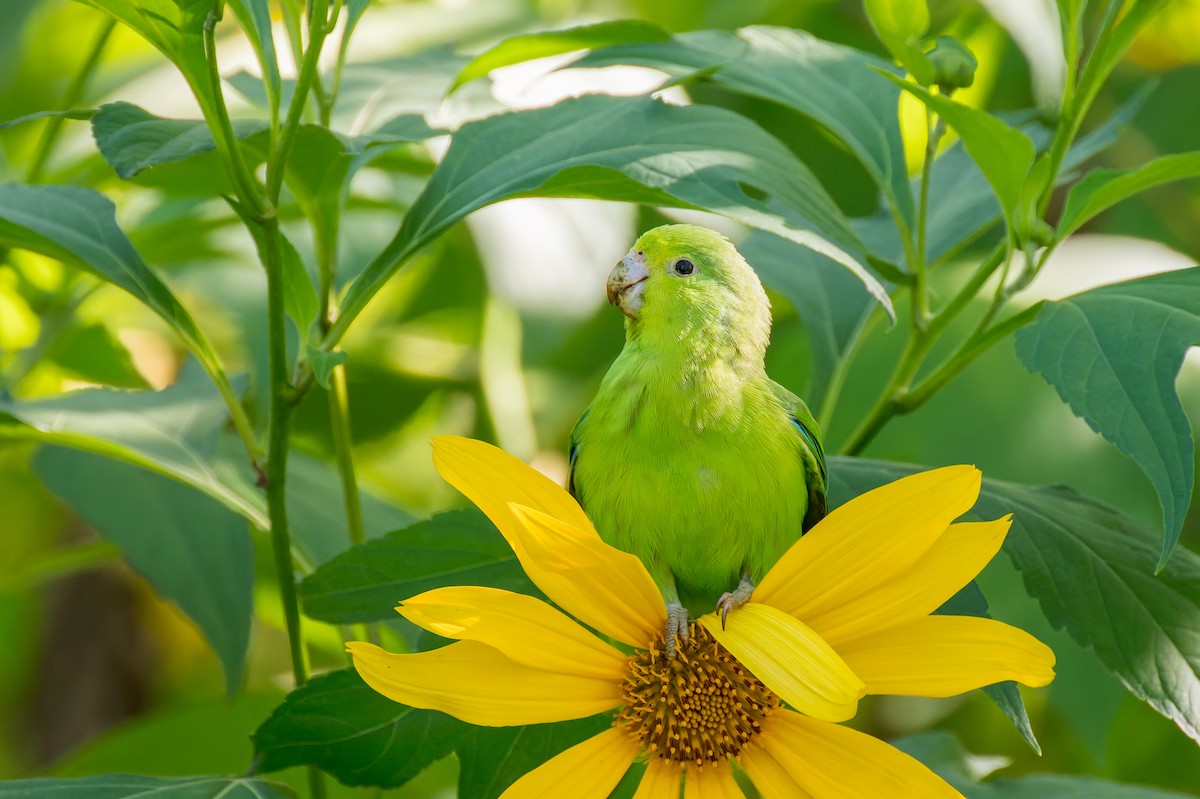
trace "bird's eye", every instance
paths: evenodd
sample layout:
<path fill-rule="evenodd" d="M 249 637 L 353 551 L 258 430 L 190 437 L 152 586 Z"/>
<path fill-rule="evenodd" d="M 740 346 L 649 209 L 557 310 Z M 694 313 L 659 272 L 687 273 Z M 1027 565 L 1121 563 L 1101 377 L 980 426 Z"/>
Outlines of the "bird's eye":
<path fill-rule="evenodd" d="M 695 265 L 690 260 L 684 259 L 680 259 L 674 263 L 673 269 L 676 274 L 685 276 L 690 275 L 695 271 Z"/>

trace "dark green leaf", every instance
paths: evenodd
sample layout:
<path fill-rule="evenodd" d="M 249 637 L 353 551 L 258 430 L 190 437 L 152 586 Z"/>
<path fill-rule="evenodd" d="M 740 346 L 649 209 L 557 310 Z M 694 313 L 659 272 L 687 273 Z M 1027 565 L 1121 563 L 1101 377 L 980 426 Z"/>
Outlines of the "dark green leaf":
<path fill-rule="evenodd" d="M 1200 340 L 1200 267 L 1104 286 L 1047 305 L 1032 325 L 1018 333 L 1016 340 L 1017 352 L 1025 366 L 1045 378 L 1079 417 L 1137 462 L 1156 488 L 1163 513 L 1164 534 L 1160 569 L 1176 545 L 1191 498 L 1194 472 L 1192 435 L 1174 385 L 1186 351 Z"/>
<path fill-rule="evenodd" d="M 159 165 L 179 162 L 202 153 L 214 151 L 216 147 L 211 131 L 203 121 L 167 119 L 158 117 L 133 104 L 122 102 L 104 104 L 92 119 L 93 134 L 101 154 L 122 179 L 130 179 L 144 170 Z M 235 120 L 234 133 L 240 140 L 268 129 L 267 122 L 258 120 Z"/>
<path fill-rule="evenodd" d="M 1012 227 L 1016 227 L 1026 176 L 1034 161 L 1035 149 L 1033 141 L 1025 134 L 984 111 L 966 106 L 942 95 L 935 95 L 921 87 L 888 74 L 890 78 L 941 117 L 958 133 L 966 149 L 987 179 L 1000 202 L 1002 211 Z"/>
<path fill-rule="evenodd" d="M 736 32 L 704 31 L 681 34 L 668 43 L 621 45 L 600 50 L 572 64 L 579 67 L 630 64 L 657 68 L 679 77 L 704 74 L 717 84 L 731 90 L 786 106 L 820 123 L 848 147 L 903 216 L 912 223 L 913 207 L 898 120 L 899 89 L 876 72 L 893 68 L 890 63 L 868 53 L 821 40 L 800 30 L 755 25 Z"/>
<path fill-rule="evenodd" d="M 471 727 L 460 744 L 457 751 L 461 767 L 458 787 L 460 796 L 476 799 L 496 799 L 512 783 L 562 751 L 611 727 L 612 719 L 610 715 L 599 715 L 583 719 L 561 723 L 499 728 Z"/>
<path fill-rule="evenodd" d="M 668 41 L 670 37 L 661 27 L 648 22 L 637 20 L 616 20 L 564 29 L 517 36 L 506 39 L 472 59 L 459 74 L 452 85 L 450 91 L 470 81 L 484 76 L 495 69 L 539 58 L 615 44 Z"/>
<path fill-rule="evenodd" d="M 256 757 L 253 773 L 269 772 L 297 765 L 313 765 L 332 775 L 345 785 L 395 787 L 406 783 L 431 763 L 450 754 L 471 727 L 446 714 L 408 707 L 385 697 L 366 685 L 352 667 L 320 676 L 290 694 L 254 735 Z"/>
<path fill-rule="evenodd" d="M 217 379 L 224 379 L 215 351 L 187 311 L 170 290 L 144 262 L 115 222 L 115 207 L 106 197 L 92 190 L 65 186 L 35 186 L 13 183 L 0 186 L 0 243 L 10 247 L 29 250 L 88 269 L 133 295 L 164 319 Z"/>
<path fill-rule="evenodd" d="M 855 271 L 885 308 L 891 306 L 885 290 L 843 246 L 856 249 L 861 246 L 846 220 L 809 171 L 781 144 L 745 118 L 723 109 L 698 106 L 673 106 L 648 98 L 623 98 L 596 95 L 567 100 L 551 107 L 499 115 L 463 126 L 391 243 L 365 270 L 347 292 L 336 331 L 342 331 L 408 257 L 466 214 L 500 200 L 516 196 L 579 196 L 563 175 L 583 167 L 589 196 L 595 196 L 597 167 L 621 177 L 619 199 L 628 199 L 633 186 L 647 187 L 646 200 L 659 203 L 668 195 L 676 205 L 713 211 L 816 249 Z"/>
<path fill-rule="evenodd" d="M 981 783 L 976 775 L 980 765 L 979 759 L 974 759 L 950 732 L 932 732 L 913 736 L 892 742 L 896 747 L 918 759 L 945 779 L 968 799 L 1189 799 L 1184 795 L 1169 791 L 1126 785 L 1090 777 L 1034 775 L 1017 778 L 1001 778 Z"/>
<path fill-rule="evenodd" d="M 755 231 L 739 244 L 739 249 L 767 285 L 777 290 L 790 301 L 806 328 L 812 348 L 813 360 L 812 384 L 819 393 L 824 391 L 833 370 L 855 332 L 862 324 L 872 305 L 870 297 L 856 278 L 827 258 L 776 236 Z"/>
<path fill-rule="evenodd" d="M 237 777 L 155 777 L 136 775 L 102 775 L 72 779 L 41 778 L 0 782 L 0 799 L 283 799 L 294 796 L 293 792 L 284 786 L 262 780 Z"/>
<path fill-rule="evenodd" d="M 346 361 L 348 355 L 345 351 L 337 350 L 331 352 L 319 349 L 310 345 L 306 350 L 306 354 L 313 369 L 313 374 L 319 385 L 328 390 L 330 387 L 329 378 L 333 369 Z"/>
<path fill-rule="evenodd" d="M 1080 645 L 1093 651 L 1105 667 L 1118 677 L 1132 693 L 1175 722 L 1189 736 L 1200 741 L 1200 640 L 1194 632 L 1200 628 L 1200 556 L 1181 548 L 1156 577 L 1153 573 L 1159 551 L 1152 534 L 1113 508 L 1062 487 L 1036 487 L 985 479 L 981 496 L 971 515 L 990 520 L 1012 512 L 1014 520 L 1003 549 L 1022 573 L 1027 592 L 1038 601 L 1052 625 L 1068 631 Z M 918 470 L 909 465 L 840 457 L 829 459 L 831 498 L 838 504 L 864 491 Z"/>
<path fill-rule="evenodd" d="M 1032 728 L 1028 714 L 1016 683 L 1011 680 L 984 687 L 982 689 L 1009 719 L 1025 741 L 1039 756 L 1043 753 Z M 990 618 L 988 603 L 976 582 L 972 581 L 938 609 L 936 613 L 950 615 L 965 615 Z"/>
<path fill-rule="evenodd" d="M 219 656 L 224 667 L 228 694 L 234 693 L 241 684 L 253 605 L 254 553 L 244 519 L 198 491 L 161 475 L 86 452 L 53 447 L 41 450 L 33 460 L 34 470 L 43 483 L 99 532 L 119 545 L 127 562 L 150 582 L 159 595 L 173 602 L 196 623 Z"/>
<path fill-rule="evenodd" d="M 43 111 L 8 120 L 0 123 L 0 131 L 27 122 L 45 118 L 62 118 L 76 120 L 88 120 L 96 113 L 96 109 L 73 109 L 58 111 Z"/>
<path fill-rule="evenodd" d="M 86 381 L 124 388 L 144 388 L 148 387 L 145 379 L 133 364 L 130 354 L 106 326 L 96 323 L 74 326 L 54 340 L 45 354 L 45 358 L 73 376 Z"/>
<path fill-rule="evenodd" d="M 1058 227 L 1058 238 L 1065 238 L 1094 216 L 1123 200 L 1149 188 L 1169 182 L 1186 178 L 1200 176 L 1200 151 L 1159 157 L 1133 169 L 1124 170 L 1108 169 L 1096 169 L 1089 173 L 1070 190 Z"/>
<path fill-rule="evenodd" d="M 537 595 L 504 539 L 482 514 L 474 509 L 444 513 L 348 550 L 325 564 L 300 584 L 300 595 L 304 611 L 311 618 L 337 624 L 396 619 L 394 608 L 400 601 L 431 589 L 451 585 L 482 585 Z"/>

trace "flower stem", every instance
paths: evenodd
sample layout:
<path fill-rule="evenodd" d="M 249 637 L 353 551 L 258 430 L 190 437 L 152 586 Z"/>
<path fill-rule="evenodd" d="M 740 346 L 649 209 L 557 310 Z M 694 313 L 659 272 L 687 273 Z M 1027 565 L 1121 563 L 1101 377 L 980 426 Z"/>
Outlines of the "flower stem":
<path fill-rule="evenodd" d="M 339 365 L 331 371 L 328 398 L 336 463 L 342 486 L 349 537 L 352 545 L 361 544 L 366 540 L 361 503 L 353 459 L 348 394 L 344 365 Z"/>

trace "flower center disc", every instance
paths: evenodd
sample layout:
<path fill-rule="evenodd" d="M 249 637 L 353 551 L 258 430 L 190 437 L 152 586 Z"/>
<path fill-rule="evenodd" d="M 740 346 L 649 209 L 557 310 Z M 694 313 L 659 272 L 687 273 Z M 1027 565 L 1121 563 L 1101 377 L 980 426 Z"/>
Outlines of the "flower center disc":
<path fill-rule="evenodd" d="M 623 686 L 623 707 L 615 724 L 625 727 L 650 755 L 680 763 L 715 764 L 737 756 L 745 744 L 762 731 L 762 723 L 780 704 L 780 699 L 721 646 L 703 626 L 692 624 L 688 643 L 679 642 L 675 659 L 668 660 L 661 634 L 645 651 L 639 652 L 630 658 Z"/>

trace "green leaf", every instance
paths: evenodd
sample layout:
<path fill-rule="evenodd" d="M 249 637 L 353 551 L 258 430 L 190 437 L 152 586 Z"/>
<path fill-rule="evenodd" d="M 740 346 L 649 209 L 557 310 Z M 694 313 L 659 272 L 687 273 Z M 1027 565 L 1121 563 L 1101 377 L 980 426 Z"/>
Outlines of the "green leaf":
<path fill-rule="evenodd" d="M 136 368 L 128 351 L 105 325 L 97 323 L 91 323 L 72 327 L 55 339 L 43 357 L 70 374 L 85 381 L 104 384 L 121 388 L 148 388 L 146 380 Z"/>
<path fill-rule="evenodd" d="M 1028 714 L 1016 682 L 1006 681 L 982 688 L 983 692 L 997 705 L 1021 735 L 1030 748 L 1040 756 L 1042 751 L 1034 733 Z M 972 581 L 934 612 L 946 615 L 965 615 L 990 618 L 988 603 L 983 593 L 976 582 Z"/>
<path fill-rule="evenodd" d="M 143 261 L 116 223 L 114 206 L 106 197 L 92 190 L 65 186 L 35 186 L 12 183 L 0 185 L 0 244 L 19 249 L 25 249 L 87 269 L 130 293 L 165 320 L 217 380 L 224 380 L 219 358 L 191 316 L 166 285 Z"/>
<path fill-rule="evenodd" d="M 144 170 L 159 165 L 179 162 L 200 154 L 213 151 L 217 148 L 211 131 L 204 121 L 160 118 L 135 105 L 123 101 L 102 105 L 92 120 L 93 134 L 101 154 L 122 179 L 130 179 Z M 268 129 L 267 123 L 261 120 L 241 119 L 233 122 L 235 137 L 244 139 Z"/>
<path fill-rule="evenodd" d="M 314 376 L 320 386 L 326 390 L 330 388 L 329 378 L 333 369 L 347 360 L 348 354 L 342 350 L 326 351 L 310 345 L 306 349 L 306 355 L 313 369 Z"/>
<path fill-rule="evenodd" d="M 96 113 L 96 109 L 72 109 L 56 111 L 44 111 L 30 114 L 9 120 L 0 123 L 0 131 L 9 128 L 28 122 L 44 118 L 61 118 L 75 120 L 89 120 Z"/>
<path fill-rule="evenodd" d="M 54 447 L 41 450 L 33 460 L 33 470 L 45 485 L 99 532 L 119 545 L 126 561 L 149 581 L 159 595 L 173 602 L 196 623 L 220 658 L 225 670 L 227 692 L 232 695 L 241 684 L 253 606 L 254 554 L 244 519 L 198 491 L 161 475 L 85 452 Z"/>
<path fill-rule="evenodd" d="M 261 780 L 236 777 L 155 777 L 136 775 L 102 775 L 72 779 L 40 778 L 0 782 L 0 799 L 282 799 L 295 796 L 293 792 L 284 786 Z"/>
<path fill-rule="evenodd" d="M 1035 156 L 1034 142 L 1027 135 L 1009 126 L 987 112 L 964 105 L 942 95 L 936 95 L 919 86 L 883 73 L 945 120 L 959 135 L 967 151 L 984 174 L 1000 202 L 1002 212 L 1012 228 L 1016 230 L 1024 183 Z"/>
<path fill-rule="evenodd" d="M 196 368 L 186 368 L 176 384 L 160 391 L 124 391 L 109 389 L 89 389 L 37 400 L 21 401 L 0 397 L 0 438 L 28 439 L 67 446 L 108 456 L 162 474 L 193 486 L 266 530 L 268 526 L 263 499 L 250 480 L 230 479 L 235 470 L 215 454 L 220 431 L 228 419 L 227 410 L 210 382 Z"/>
<path fill-rule="evenodd" d="M 932 85 L 936 77 L 936 70 L 926 54 L 920 48 L 921 39 L 929 27 L 930 18 L 928 8 L 924 0 L 864 0 L 864 6 L 870 23 L 880 40 L 897 61 L 902 65 L 924 86 Z"/>
<path fill-rule="evenodd" d="M 612 715 L 603 714 L 587 718 L 561 723 L 499 728 L 471 727 L 457 749 L 458 757 L 461 765 L 458 790 L 460 796 L 476 799 L 495 799 L 517 779 L 541 765 L 557 754 L 611 727 Z"/>
<path fill-rule="evenodd" d="M 365 684 L 352 667 L 313 678 L 307 685 L 292 692 L 253 735 L 256 755 L 252 773 L 270 772 L 297 765 L 314 765 L 349 786 L 376 786 L 391 788 L 405 784 L 432 763 L 452 753 L 470 727 L 447 714 L 408 707 L 383 696 Z"/>
<path fill-rule="evenodd" d="M 652 23 L 639 20 L 616 20 L 564 29 L 510 37 L 473 58 L 461 71 L 450 88 L 451 92 L 467 82 L 484 76 L 495 69 L 535 59 L 615 44 L 668 41 L 670 37 L 662 28 Z"/>
<path fill-rule="evenodd" d="M 514 196 L 600 196 L 597 191 L 615 188 L 613 199 L 628 199 L 642 187 L 644 200 L 713 211 L 820 251 L 857 273 L 884 307 L 892 307 L 883 286 L 843 247 L 862 248 L 847 221 L 802 162 L 755 124 L 735 113 L 713 107 L 669 105 L 652 99 L 591 95 L 565 101 L 551 107 L 498 115 L 463 126 L 391 242 L 349 288 L 335 332 L 340 333 L 412 254 L 471 211 Z M 595 179 L 600 168 L 614 176 L 606 182 Z M 583 188 L 572 185 L 582 177 Z"/>
<path fill-rule="evenodd" d="M 1177 180 L 1200 176 L 1200 151 L 1159 157 L 1133 169 L 1122 170 L 1112 169 L 1097 169 L 1090 172 L 1070 190 L 1058 227 L 1058 238 L 1064 238 L 1074 232 L 1086 222 L 1108 208 L 1127 198 L 1152 187 Z"/>
<path fill-rule="evenodd" d="M 977 776 L 980 771 L 990 772 L 1005 761 L 1001 759 L 972 756 L 950 732 L 929 732 L 894 741 L 893 745 L 921 761 L 945 779 L 968 799 L 1189 799 L 1185 795 L 1169 791 L 1127 785 L 1089 777 L 1046 775 L 1034 775 L 1015 778 L 1001 778 L 981 783 Z"/>
<path fill-rule="evenodd" d="M 662 69 L 682 80 L 685 76 L 704 76 L 723 88 L 790 108 L 824 126 L 851 151 L 906 220 L 912 221 L 914 212 L 898 119 L 899 89 L 876 72 L 895 68 L 888 61 L 849 47 L 824 41 L 802 31 L 768 26 L 752 26 L 735 32 L 703 31 L 681 34 L 669 42 L 617 46 L 601 49 L 573 63 L 573 68 L 629 64 Z"/>
<path fill-rule="evenodd" d="M 301 581 L 299 592 L 305 614 L 317 620 L 338 624 L 396 619 L 395 606 L 404 599 L 435 588 L 450 585 L 480 585 L 539 595 L 523 572 L 503 537 L 482 514 L 474 509 L 444 513 L 347 550 Z"/>
<path fill-rule="evenodd" d="M 791 302 L 807 331 L 813 354 L 812 386 L 823 391 L 836 364 L 843 355 L 852 337 L 861 326 L 872 305 L 870 297 L 856 278 L 825 257 L 776 236 L 755 230 L 737 246 L 767 285 L 777 290 Z"/>
<path fill-rule="evenodd" d="M 1029 486 L 986 479 L 971 517 L 992 520 L 1010 512 L 1015 517 L 1003 548 L 1023 577 L 1027 592 L 1038 601 L 1052 626 L 1068 631 L 1082 647 L 1092 650 L 1106 669 L 1118 677 L 1130 692 L 1176 723 L 1188 736 L 1200 741 L 1200 640 L 1194 632 L 1200 628 L 1200 556 L 1181 548 L 1156 578 L 1153 573 L 1159 551 L 1153 535 L 1117 510 L 1064 487 Z M 910 465 L 841 457 L 829 458 L 831 498 L 837 505 L 864 491 L 918 470 Z"/>
<path fill-rule="evenodd" d="M 281 81 L 273 37 L 269 0 L 228 0 L 230 6 L 255 51 L 260 68 L 264 77 L 262 82 L 266 90 L 269 106 L 278 109 L 281 95 Z"/>
<path fill-rule="evenodd" d="M 1016 335 L 1017 353 L 1024 365 L 1047 380 L 1076 414 L 1138 464 L 1156 488 L 1163 514 L 1163 543 L 1159 567 L 1165 564 L 1177 542 L 1192 496 L 1194 471 L 1191 429 L 1174 387 L 1186 351 L 1200 340 L 1200 267 L 1103 286 L 1045 306 L 1034 323 Z"/>

